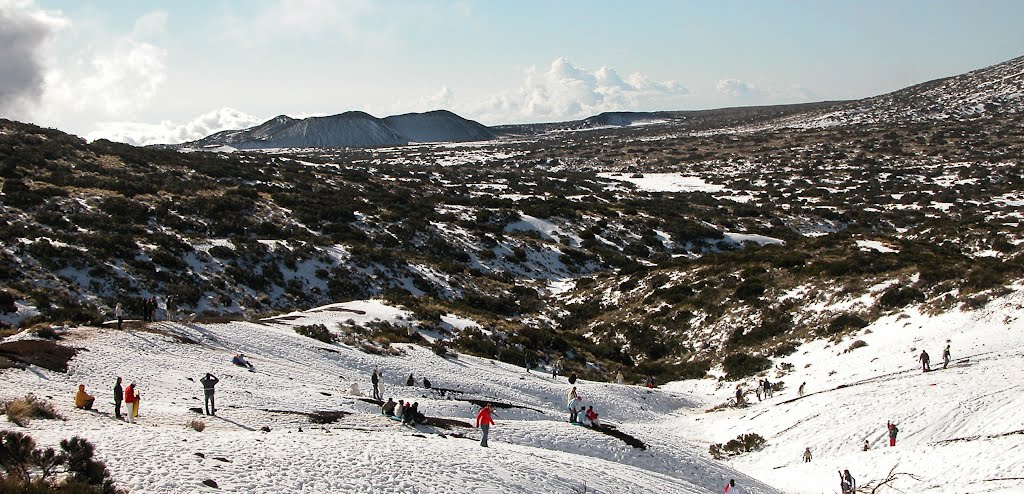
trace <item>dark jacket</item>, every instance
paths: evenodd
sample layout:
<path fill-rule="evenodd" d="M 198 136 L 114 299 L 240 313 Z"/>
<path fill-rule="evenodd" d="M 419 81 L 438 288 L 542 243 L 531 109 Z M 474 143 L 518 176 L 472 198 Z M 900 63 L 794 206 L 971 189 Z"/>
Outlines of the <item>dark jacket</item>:
<path fill-rule="evenodd" d="M 200 379 L 200 383 L 204 386 L 204 392 L 209 393 L 214 393 L 214 387 L 220 380 L 214 376 L 208 374 L 205 378 Z"/>
<path fill-rule="evenodd" d="M 387 402 L 382 406 L 382 412 L 386 415 L 393 416 L 395 413 L 395 407 L 398 404 L 389 398 Z"/>
<path fill-rule="evenodd" d="M 114 398 L 115 402 L 121 402 L 124 396 L 124 392 L 122 387 L 120 383 L 116 383 L 114 387 Z"/>

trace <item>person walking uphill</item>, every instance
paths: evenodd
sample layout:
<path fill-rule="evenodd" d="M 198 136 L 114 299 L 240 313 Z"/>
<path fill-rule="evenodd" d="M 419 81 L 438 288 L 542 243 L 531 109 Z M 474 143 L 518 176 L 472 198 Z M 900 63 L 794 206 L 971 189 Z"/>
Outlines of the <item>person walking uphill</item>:
<path fill-rule="evenodd" d="M 950 348 L 950 344 L 947 344 L 944 350 L 943 351 L 943 369 L 946 369 L 950 361 L 951 355 Z"/>
<path fill-rule="evenodd" d="M 214 395 L 215 391 L 215 386 L 220 380 L 210 373 L 206 373 L 205 377 L 201 378 L 199 382 L 203 385 L 204 393 L 204 409 L 207 415 L 215 415 L 216 412 Z"/>
<path fill-rule="evenodd" d="M 922 365 L 923 372 L 927 372 L 930 371 L 930 357 L 926 351 L 922 350 L 921 355 L 920 353 L 919 360 L 921 361 Z"/>
<path fill-rule="evenodd" d="M 115 418 L 120 419 L 122 418 L 120 413 L 122 401 L 124 397 L 124 392 L 122 386 L 122 378 L 117 376 L 115 385 L 113 389 L 114 394 L 115 410 Z"/>
<path fill-rule="evenodd" d="M 890 446 L 893 447 L 896 445 L 896 438 L 898 433 L 898 429 L 896 425 L 890 422 L 887 423 L 889 437 L 890 441 Z"/>
<path fill-rule="evenodd" d="M 488 442 L 489 426 L 494 424 L 492 416 L 492 411 L 490 403 L 487 403 L 478 413 L 476 419 L 476 426 L 480 428 L 482 432 L 482 438 L 480 444 L 483 447 L 488 447 L 487 440 Z"/>

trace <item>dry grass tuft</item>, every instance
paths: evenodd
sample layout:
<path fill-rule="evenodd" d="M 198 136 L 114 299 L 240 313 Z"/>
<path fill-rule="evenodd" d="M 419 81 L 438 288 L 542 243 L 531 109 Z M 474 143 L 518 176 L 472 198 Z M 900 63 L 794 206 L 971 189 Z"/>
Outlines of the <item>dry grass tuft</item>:
<path fill-rule="evenodd" d="M 52 404 L 41 400 L 30 394 L 26 395 L 26 396 L 5 402 L 0 405 L 0 412 L 5 413 L 9 421 L 25 428 L 34 418 L 49 419 L 63 419 L 57 412 Z"/>

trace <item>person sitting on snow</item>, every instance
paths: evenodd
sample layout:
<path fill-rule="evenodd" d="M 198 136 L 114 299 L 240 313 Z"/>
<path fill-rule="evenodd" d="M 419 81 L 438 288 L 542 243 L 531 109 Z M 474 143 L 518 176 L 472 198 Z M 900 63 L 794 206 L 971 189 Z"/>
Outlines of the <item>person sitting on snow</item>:
<path fill-rule="evenodd" d="M 245 359 L 244 354 L 238 352 L 232 359 L 232 363 L 235 365 L 248 368 L 253 370 L 253 365 Z"/>
<path fill-rule="evenodd" d="M 404 400 L 399 400 L 398 404 L 394 407 L 394 416 L 401 420 L 403 418 L 406 407 Z"/>
<path fill-rule="evenodd" d="M 382 414 L 389 416 L 395 416 L 395 409 L 397 404 L 393 400 L 390 396 L 387 401 L 383 404 L 382 409 Z"/>
<path fill-rule="evenodd" d="M 598 420 L 598 414 L 594 411 L 592 406 L 588 406 L 585 416 L 588 421 L 593 428 L 600 428 L 600 424 Z"/>
<path fill-rule="evenodd" d="M 95 396 L 88 394 L 85 390 L 85 385 L 80 383 L 75 399 L 75 406 L 80 409 L 91 410 L 93 404 L 95 400 Z"/>

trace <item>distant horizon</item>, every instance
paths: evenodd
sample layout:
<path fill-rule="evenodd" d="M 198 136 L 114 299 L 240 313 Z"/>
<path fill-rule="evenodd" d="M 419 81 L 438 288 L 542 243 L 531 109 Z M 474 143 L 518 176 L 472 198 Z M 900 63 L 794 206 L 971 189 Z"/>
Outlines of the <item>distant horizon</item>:
<path fill-rule="evenodd" d="M 1016 24 L 1024 15 L 1024 2 L 1009 0 L 922 0 L 842 2 L 683 2 L 652 0 L 639 6 L 606 1 L 569 0 L 552 4 L 531 0 L 514 4 L 439 0 L 411 3 L 388 0 L 231 0 L 152 6 L 121 0 L 0 0 L 0 27 L 11 41 L 0 48 L 6 71 L 0 75 L 0 116 L 60 129 L 92 140 L 102 138 L 136 144 L 185 142 L 221 131 L 252 127 L 281 114 L 299 118 L 362 111 L 372 115 L 394 115 L 444 109 L 488 126 L 573 121 L 606 112 L 686 111 L 862 99 L 997 64 L 1024 55 L 1024 32 Z"/>

